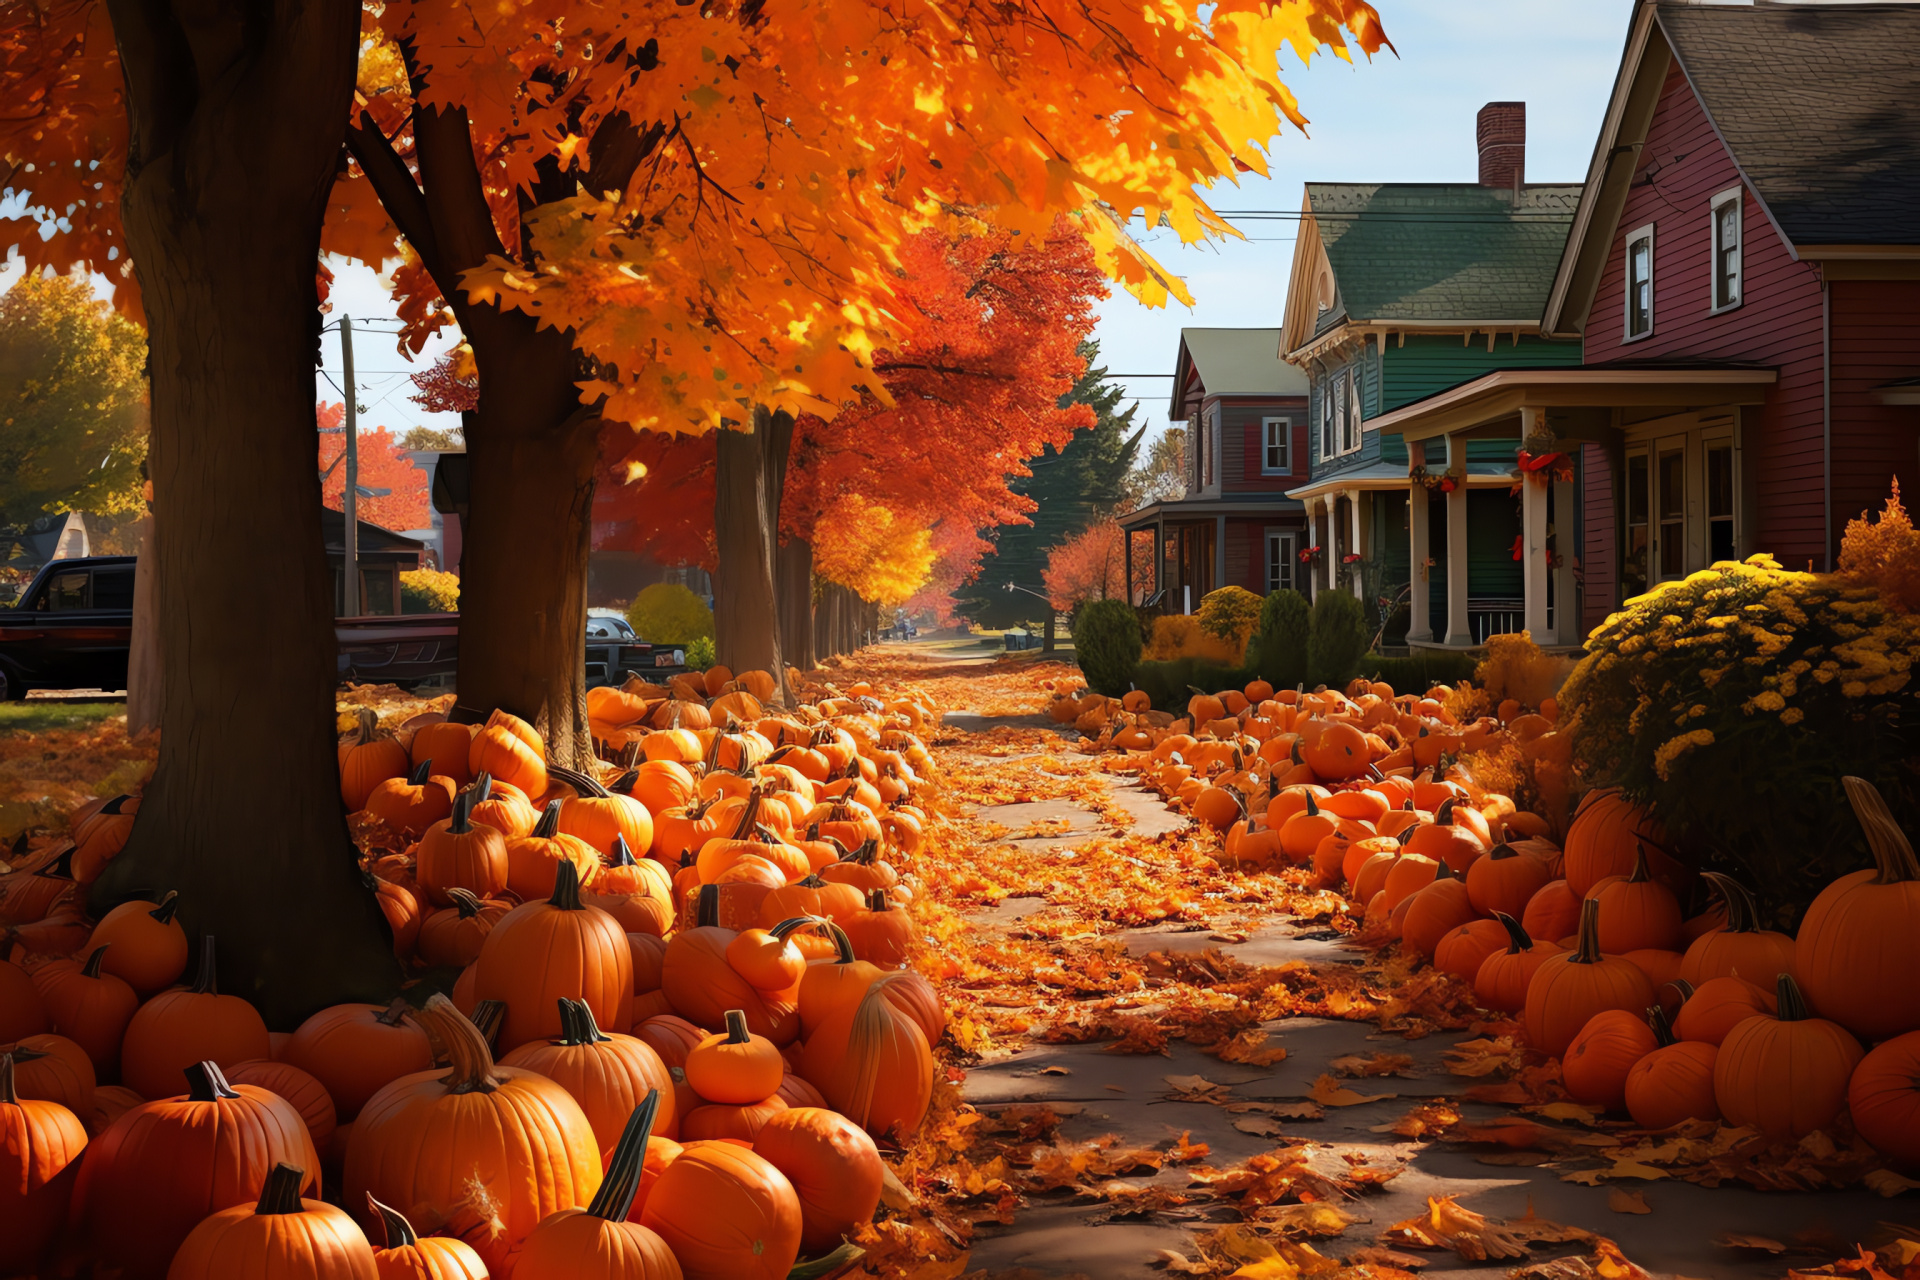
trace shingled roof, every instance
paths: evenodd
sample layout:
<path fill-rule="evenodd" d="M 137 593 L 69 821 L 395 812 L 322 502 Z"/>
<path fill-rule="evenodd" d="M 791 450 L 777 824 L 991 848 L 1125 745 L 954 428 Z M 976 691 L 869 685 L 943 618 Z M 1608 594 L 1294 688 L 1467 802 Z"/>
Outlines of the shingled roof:
<path fill-rule="evenodd" d="M 1279 353 L 1280 330 L 1276 328 L 1216 328 L 1190 327 L 1181 329 L 1181 344 L 1176 362 L 1175 385 L 1170 406 L 1170 417 L 1177 420 L 1187 416 L 1189 368 L 1197 369 L 1204 395 L 1307 396 L 1309 386 L 1304 372 L 1281 360 Z"/>
<path fill-rule="evenodd" d="M 1662 1 L 1657 16 L 1681 67 L 1741 170 L 1788 239 L 1797 245 L 1846 244 L 1920 244 L 1920 6 L 1908 4 L 1703 6 Z"/>
<path fill-rule="evenodd" d="M 1334 277 L 1335 303 L 1319 316 L 1316 333 L 1342 321 L 1371 322 L 1397 320 L 1466 323 L 1537 319 L 1552 282 L 1581 189 L 1577 184 L 1524 186 L 1516 207 L 1512 190 L 1472 184 L 1356 184 L 1307 183 L 1307 201 Z"/>

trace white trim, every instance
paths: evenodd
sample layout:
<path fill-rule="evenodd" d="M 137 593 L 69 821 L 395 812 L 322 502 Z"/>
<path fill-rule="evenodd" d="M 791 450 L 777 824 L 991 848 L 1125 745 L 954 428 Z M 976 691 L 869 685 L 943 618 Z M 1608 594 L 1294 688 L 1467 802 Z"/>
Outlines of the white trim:
<path fill-rule="evenodd" d="M 1297 581 L 1301 568 L 1297 559 L 1300 530 L 1290 529 L 1270 528 L 1266 530 L 1266 570 L 1264 578 L 1266 594 L 1278 589 L 1298 589 Z M 1284 566 L 1284 583 L 1275 583 L 1275 568 Z"/>
<path fill-rule="evenodd" d="M 1710 277 L 1709 282 L 1709 314 L 1719 314 L 1737 309 L 1744 302 L 1744 212 L 1743 185 L 1736 185 L 1714 195 L 1709 202 Z M 1721 263 L 1720 212 L 1729 203 L 1735 206 L 1733 261 L 1733 296 L 1730 302 L 1720 303 Z"/>
<path fill-rule="evenodd" d="M 1360 366 L 1355 366 L 1349 373 L 1347 388 L 1346 421 L 1343 426 L 1342 455 L 1360 451 L 1364 437 L 1364 418 L 1360 386 Z"/>
<path fill-rule="evenodd" d="M 1623 237 L 1623 269 L 1625 289 L 1623 295 L 1623 342 L 1628 343 L 1644 340 L 1652 336 L 1656 328 L 1656 300 L 1655 223 L 1648 223 L 1629 232 Z M 1646 329 L 1636 334 L 1633 329 L 1635 294 L 1634 263 L 1634 245 L 1643 239 L 1647 246 L 1647 292 Z"/>
<path fill-rule="evenodd" d="M 1290 416 L 1280 415 L 1263 415 L 1260 419 L 1260 475 L 1292 475 L 1292 420 Z M 1279 467 L 1271 466 L 1271 457 L 1274 443 L 1272 433 L 1277 424 L 1280 431 L 1280 443 L 1283 465 Z"/>
<path fill-rule="evenodd" d="M 1773 385 L 1779 380 L 1777 371 L 1770 368 L 1726 369 L 1642 368 L 1590 365 L 1573 367 L 1497 370 L 1367 420 L 1367 430 L 1402 431 L 1409 422 L 1497 393 L 1528 394 L 1530 402 L 1552 407 L 1594 404 L 1593 396 L 1610 387 L 1641 387 L 1726 386 L 1733 395 L 1742 387 Z"/>

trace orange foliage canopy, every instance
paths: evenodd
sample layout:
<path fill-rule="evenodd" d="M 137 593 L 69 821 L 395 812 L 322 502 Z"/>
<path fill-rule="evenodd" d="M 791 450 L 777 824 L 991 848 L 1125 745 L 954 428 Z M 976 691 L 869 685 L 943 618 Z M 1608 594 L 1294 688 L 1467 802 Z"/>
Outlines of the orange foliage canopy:
<path fill-rule="evenodd" d="M 1898 479 L 1894 479 L 1890 496 L 1877 522 L 1866 513 L 1848 522 L 1844 532 L 1838 567 L 1841 573 L 1877 590 L 1892 607 L 1909 613 L 1920 608 L 1920 531 L 1916 531 L 1900 497 Z"/>
<path fill-rule="evenodd" d="M 418 468 L 385 426 L 359 433 L 357 453 L 358 483 L 362 488 L 392 490 L 389 495 L 358 498 L 357 519 L 395 531 L 424 528 L 430 520 L 430 502 L 426 473 Z M 345 475 L 345 435 L 319 435 L 319 468 L 323 475 L 323 504 L 336 512 L 344 509 Z M 316 416 L 320 429 L 339 428 L 344 422 L 344 403 L 318 405 Z"/>
<path fill-rule="evenodd" d="M 1007 231 L 1037 245 L 1065 215 L 1086 235 L 1100 269 L 1152 304 L 1186 291 L 1127 236 L 1130 220 L 1171 227 L 1184 242 L 1233 233 L 1199 194 L 1207 183 L 1266 168 L 1265 149 L 1300 109 L 1279 76 L 1279 50 L 1350 56 L 1345 33 L 1367 54 L 1386 44 L 1375 10 L 1363 0 L 1035 0 L 902 9 L 873 0 L 769 7 L 756 0 L 602 6 L 592 0 L 535 0 L 506 6 L 466 0 L 395 0 L 365 9 L 358 106 L 406 158 L 420 106 L 464 114 L 502 251 L 463 278 L 468 296 L 572 328 L 594 371 L 580 391 L 615 420 L 673 431 L 705 431 L 758 405 L 825 417 L 876 394 L 873 353 L 901 341 L 908 317 L 898 274 L 915 234 Z M 116 278 L 120 305 L 136 309 L 118 217 L 127 150 L 122 74 L 101 0 L 48 0 L 0 8 L 0 151 L 49 237 L 23 237 L 29 267 L 80 265 Z M 332 192 L 326 247 L 375 264 L 397 253 L 395 229 L 355 166 Z M 408 257 L 397 283 L 413 349 L 447 318 L 426 272 Z"/>
<path fill-rule="evenodd" d="M 1053 549 L 1043 572 L 1043 581 L 1050 601 L 1056 610 L 1069 611 L 1084 602 L 1099 599 L 1126 599 L 1125 566 L 1125 546 L 1122 533 L 1116 521 L 1109 518 L 1095 523 L 1079 534 Z"/>

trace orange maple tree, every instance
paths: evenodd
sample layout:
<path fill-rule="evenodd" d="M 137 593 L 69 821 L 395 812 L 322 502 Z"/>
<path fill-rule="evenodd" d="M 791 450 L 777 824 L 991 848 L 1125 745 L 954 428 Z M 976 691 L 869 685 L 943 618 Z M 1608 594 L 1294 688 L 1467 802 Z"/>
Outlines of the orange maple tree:
<path fill-rule="evenodd" d="M 407 452 L 384 426 L 360 431 L 357 446 L 358 484 L 365 489 L 390 489 L 388 494 L 357 499 L 357 518 L 396 532 L 426 527 L 431 509 L 426 473 L 416 466 Z M 319 435 L 319 461 L 324 506 L 335 511 L 344 510 L 345 476 L 345 437 L 341 434 Z M 344 403 L 323 403 L 317 407 L 316 416 L 320 430 L 339 429 L 344 421 Z"/>
<path fill-rule="evenodd" d="M 1109 518 L 1097 522 L 1052 550 L 1043 573 L 1043 582 L 1050 601 L 1056 610 L 1069 611 L 1084 602 L 1099 599 L 1127 599 L 1124 539 L 1117 521 Z"/>

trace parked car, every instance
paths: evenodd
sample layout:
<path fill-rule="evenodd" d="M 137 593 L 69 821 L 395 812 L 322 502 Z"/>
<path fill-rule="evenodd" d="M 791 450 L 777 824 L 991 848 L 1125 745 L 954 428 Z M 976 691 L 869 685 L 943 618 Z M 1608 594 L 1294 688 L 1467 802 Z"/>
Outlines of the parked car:
<path fill-rule="evenodd" d="M 685 671 L 684 649 L 666 645 L 655 645 L 641 639 L 623 615 L 610 610 L 591 609 L 586 620 L 586 683 L 589 688 L 623 682 L 629 672 L 650 679 Z"/>

